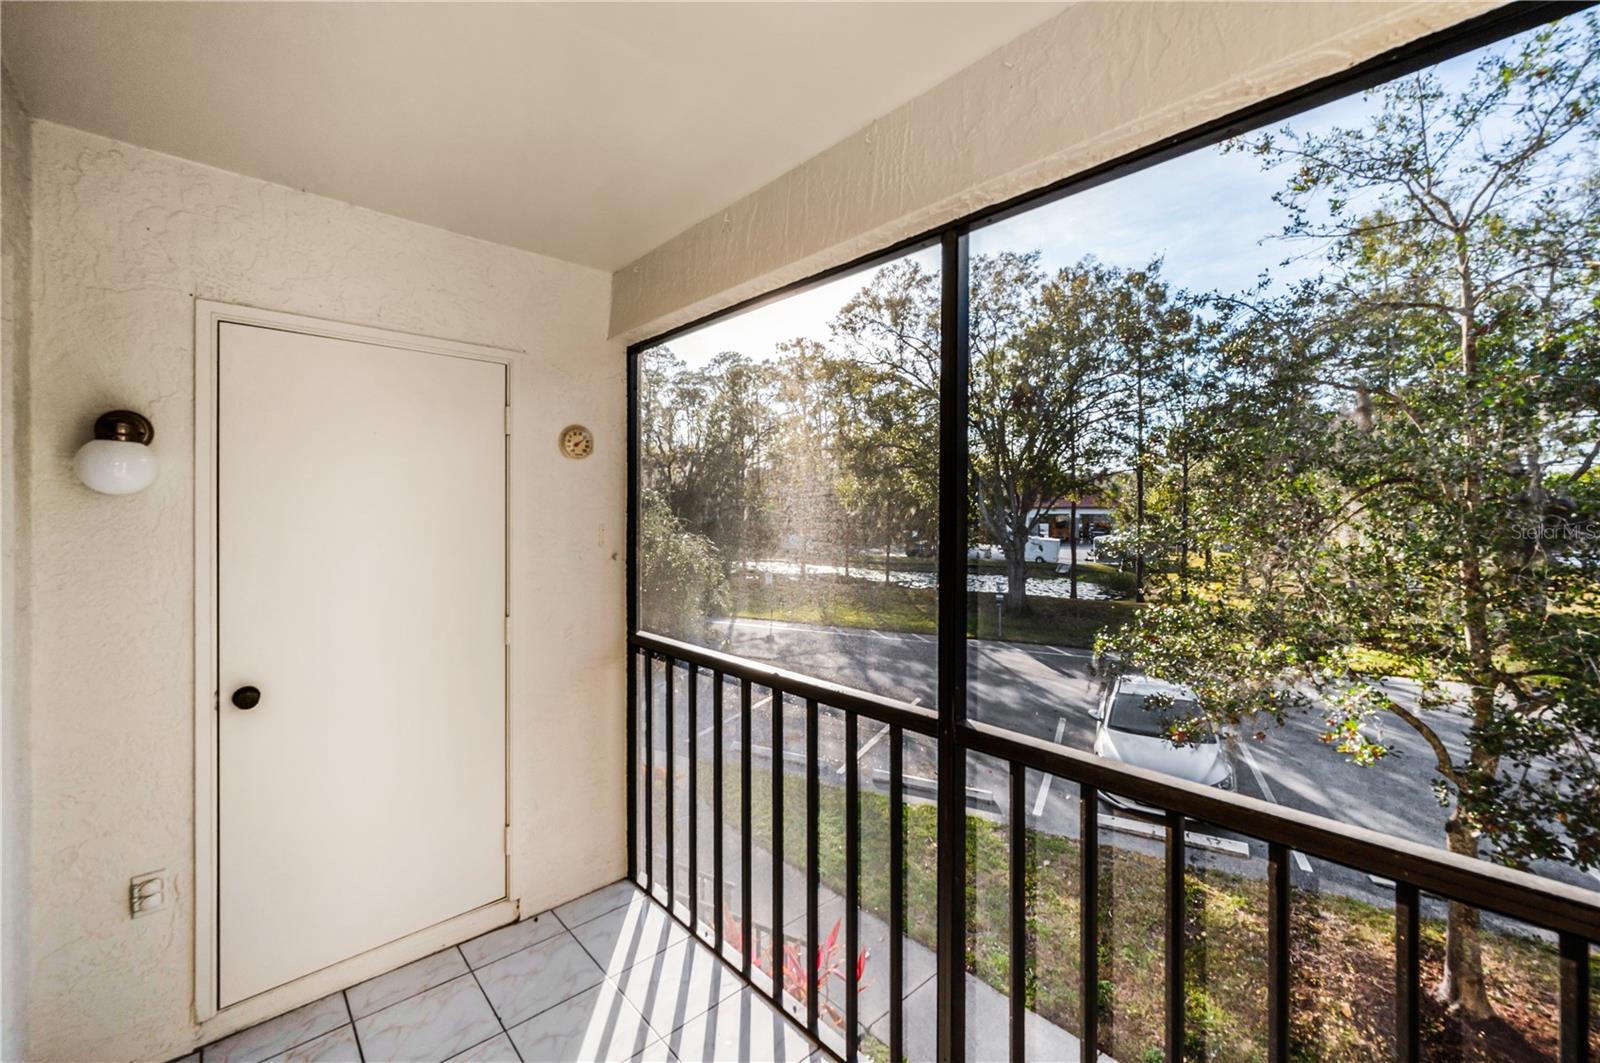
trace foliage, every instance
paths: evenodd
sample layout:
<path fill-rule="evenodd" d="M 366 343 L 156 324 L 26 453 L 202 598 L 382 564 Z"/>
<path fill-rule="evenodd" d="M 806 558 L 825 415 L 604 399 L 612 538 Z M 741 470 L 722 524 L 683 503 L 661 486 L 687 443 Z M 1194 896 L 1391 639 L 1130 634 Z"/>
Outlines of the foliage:
<path fill-rule="evenodd" d="M 1375 89 L 1376 118 L 1361 128 L 1269 135 L 1238 146 L 1286 173 L 1287 238 L 1312 242 L 1327 255 L 1325 275 L 1285 294 L 1216 298 L 1216 400 L 1198 414 L 1216 445 L 1198 475 L 1218 482 L 1207 494 L 1222 562 L 1190 601 L 1168 597 L 1106 643 L 1150 671 L 1195 686 L 1215 719 L 1236 729 L 1307 708 L 1326 715 L 1326 740 L 1360 764 L 1379 763 L 1389 750 L 1366 737 L 1361 722 L 1380 713 L 1416 730 L 1432 749 L 1440 801 L 1452 807 L 1446 838 L 1453 851 L 1518 864 L 1545 857 L 1588 867 L 1600 864 L 1600 623 L 1600 542 L 1593 534 L 1592 477 L 1600 409 L 1594 148 L 1600 139 L 1600 30 L 1592 16 L 1534 34 L 1517 50 L 1484 58 L 1468 84 L 1452 91 L 1427 71 Z M 1487 1017 L 1474 911 L 1453 905 L 1442 992 L 1473 1017 Z M 1467 748 L 1451 750 L 1428 720 L 1444 710 L 1470 714 Z M 1398 666 L 1422 682 L 1415 703 L 1397 693 L 1384 670 Z"/>
<path fill-rule="evenodd" d="M 1118 265 L 1087 257 L 1051 273 L 1025 249 L 974 256 L 969 265 L 969 532 L 1006 552 L 1005 636 L 1101 644 L 1141 669 L 1195 688 L 1213 725 L 1259 741 L 1291 714 L 1320 714 L 1325 742 L 1355 762 L 1382 770 L 1393 752 L 1366 724 L 1377 716 L 1426 743 L 1451 850 L 1522 866 L 1544 859 L 1600 867 L 1600 318 L 1600 19 L 1582 13 L 1493 49 L 1463 77 L 1426 70 L 1372 89 L 1359 124 L 1312 121 L 1226 146 L 1279 176 L 1291 256 L 1321 260 L 1321 272 L 1290 286 L 1266 272 L 1250 291 L 1196 292 L 1172 288 L 1160 260 Z M 929 631 L 934 593 L 893 587 L 894 549 L 933 538 L 938 490 L 939 278 L 910 258 L 873 271 L 833 319 L 827 341 L 794 340 L 762 360 L 731 352 L 690 370 L 663 349 L 647 354 L 641 401 L 643 479 L 680 523 L 689 590 L 671 601 L 680 627 L 721 607 L 707 567 L 720 567 L 732 614 Z M 1025 554 L 1033 513 L 1056 497 L 1109 493 L 1136 604 L 1029 598 Z M 1476 912 L 1455 904 L 1448 920 L 1442 996 L 1474 1019 L 1488 1016 Z M 967 613 L 978 636 L 998 635 L 999 610 L 979 596 Z M 742 568 L 774 558 L 801 567 L 798 584 Z M 1435 724 L 1445 712 L 1469 718 L 1465 742 L 1446 743 Z M 855 578 L 870 549 L 883 557 L 880 583 Z"/>
<path fill-rule="evenodd" d="M 1393 1060 L 1394 919 L 1391 905 L 1295 887 L 1291 900 L 1291 1044 L 1296 1061 Z M 1185 886 L 1185 956 L 1186 1058 L 1249 1063 L 1266 1060 L 1267 893 L 1263 880 L 1196 864 L 1187 868 Z M 1138 1059 L 1163 1049 L 1166 867 L 1161 856 L 1101 841 L 1098 1009 L 1102 1052 L 1116 1059 Z M 1435 999 L 1422 1001 L 1423 1045 L 1429 1058 L 1491 1063 L 1509 1059 L 1554 1058 L 1559 1032 L 1558 950 L 1549 942 L 1512 933 L 1484 932 L 1487 989 L 1506 1017 L 1485 1026 L 1464 1023 Z M 1072 1034 L 1080 1030 L 1079 840 L 1032 828 L 1026 830 L 1026 913 L 1029 965 L 1024 984 L 1029 1010 Z M 1002 994 L 1010 992 L 1009 825 L 977 814 L 967 815 L 967 970 Z M 830 783 L 819 786 L 819 810 L 808 813 L 804 776 L 784 774 L 784 852 L 805 853 L 807 830 L 818 830 L 819 882 L 830 891 L 844 893 L 844 788 Z M 937 809 L 914 801 L 904 807 L 906 937 L 930 950 L 937 947 Z M 886 922 L 889 914 L 889 803 L 886 795 L 863 787 L 860 801 L 860 904 L 864 917 Z M 1420 963 L 1425 976 L 1437 976 L 1446 962 L 1444 921 L 1426 916 L 1421 923 Z M 757 851 L 765 852 L 772 834 L 771 803 L 764 799 L 768 775 L 756 775 L 750 837 Z M 738 806 L 742 785 L 736 764 L 725 768 L 723 799 L 730 810 Z M 710 769 L 702 769 L 702 802 L 713 800 Z M 908 739 L 907 761 L 920 752 Z M 1600 956 L 1590 966 L 1600 975 Z"/>
<path fill-rule="evenodd" d="M 639 525 L 639 589 L 641 614 L 650 628 L 658 633 L 695 640 L 703 636 L 701 625 L 704 617 L 724 611 L 727 605 L 727 587 L 716 548 L 706 536 L 685 530 L 681 521 L 653 490 L 645 490 L 641 499 Z"/>
<path fill-rule="evenodd" d="M 1117 422 L 1126 416 L 1125 353 L 1117 344 L 1134 332 L 1128 326 L 1138 315 L 1127 310 L 1141 301 L 1131 291 L 1144 285 L 1150 274 L 1121 272 L 1088 259 L 1046 278 L 1038 270 L 1038 252 L 976 256 L 971 265 L 970 411 L 971 486 L 981 535 L 1003 547 L 1008 563 L 1007 606 L 1015 612 L 1026 609 L 1026 549 L 1034 511 L 1062 495 L 1089 491 L 1102 479 L 1118 452 Z"/>

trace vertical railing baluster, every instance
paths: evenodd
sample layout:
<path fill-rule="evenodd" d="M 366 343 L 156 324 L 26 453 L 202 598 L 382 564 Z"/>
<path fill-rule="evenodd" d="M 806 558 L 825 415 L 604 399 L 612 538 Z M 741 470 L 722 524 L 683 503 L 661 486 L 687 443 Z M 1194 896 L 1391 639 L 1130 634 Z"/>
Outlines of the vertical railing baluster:
<path fill-rule="evenodd" d="M 740 819 L 741 863 L 741 969 L 744 980 L 748 983 L 751 979 L 752 954 L 756 944 L 753 922 L 752 856 L 753 852 L 752 821 L 752 760 L 751 747 L 752 725 L 752 687 L 749 679 L 740 678 L 741 737 Z"/>
<path fill-rule="evenodd" d="M 1416 1063 L 1420 1056 L 1420 901 L 1418 887 L 1405 883 L 1395 883 L 1395 986 L 1396 1056 L 1399 1063 Z"/>
<path fill-rule="evenodd" d="M 1269 1063 L 1287 1063 L 1289 1056 L 1290 978 L 1290 873 L 1288 848 L 1281 843 L 1271 842 L 1268 847 L 1267 892 L 1267 943 L 1268 1059 Z"/>
<path fill-rule="evenodd" d="M 654 720 L 654 653 L 645 649 L 644 654 L 645 748 L 645 881 L 647 893 L 654 895 Z"/>
<path fill-rule="evenodd" d="M 1560 1063 L 1589 1063 L 1590 991 L 1590 944 L 1585 938 L 1564 932 L 1560 937 Z"/>
<path fill-rule="evenodd" d="M 1010 968 L 1010 1057 L 1013 1063 L 1022 1063 L 1026 1058 L 1025 1028 L 1026 1006 L 1027 931 L 1026 918 L 1026 768 L 1020 763 L 1012 761 L 1010 783 Z"/>
<path fill-rule="evenodd" d="M 713 760 L 713 868 L 715 881 L 712 919 L 715 948 L 720 958 L 724 945 L 724 901 L 725 885 L 723 844 L 724 840 L 724 688 L 726 677 L 721 671 L 713 671 L 714 752 Z"/>
<path fill-rule="evenodd" d="M 1083 1059 L 1090 1061 L 1098 1058 L 1098 1015 L 1099 993 L 1098 939 L 1099 919 L 1099 794 L 1093 786 L 1080 786 L 1080 793 L 1080 1028 Z"/>
<path fill-rule="evenodd" d="M 629 645 L 627 655 L 628 661 L 626 727 L 627 731 L 626 754 L 626 810 L 628 819 L 626 831 L 627 857 L 626 863 L 628 880 L 636 885 L 638 881 L 638 817 L 639 809 L 637 789 L 639 730 L 638 707 L 639 686 L 638 675 L 640 653 Z"/>
<path fill-rule="evenodd" d="M 1169 811 L 1166 815 L 1165 847 L 1166 851 L 1165 919 L 1166 1011 L 1166 1059 L 1171 1063 L 1181 1063 L 1184 1054 L 1185 996 L 1184 945 L 1185 917 L 1185 853 L 1184 820 L 1181 814 Z"/>
<path fill-rule="evenodd" d="M 783 909 L 784 849 L 784 776 L 783 693 L 775 687 L 771 689 L 772 736 L 771 741 L 772 769 L 772 846 L 771 852 L 772 926 L 771 932 L 772 944 L 772 1000 L 781 1008 L 783 1004 L 782 973 L 784 957 Z"/>
<path fill-rule="evenodd" d="M 806 1026 L 813 1039 L 817 1038 L 819 1005 L 818 978 L 819 919 L 818 906 L 820 879 L 818 862 L 819 854 L 819 795 L 818 733 L 819 711 L 816 699 L 806 699 L 806 820 L 807 824 L 806 851 L 807 906 L 806 919 Z"/>
<path fill-rule="evenodd" d="M 688 876 L 687 889 L 689 913 L 689 927 L 695 936 L 699 936 L 698 893 L 698 831 L 699 809 L 698 778 L 698 702 L 699 676 L 698 663 L 690 661 L 687 669 L 688 719 L 687 750 L 688 756 Z"/>
<path fill-rule="evenodd" d="M 846 715 L 845 750 L 846 785 L 845 792 L 845 852 L 846 862 L 845 897 L 845 961 L 846 983 L 845 1014 L 846 1062 L 853 1063 L 857 1058 L 859 1015 L 857 958 L 859 951 L 859 887 L 860 869 L 859 784 L 857 760 L 858 719 L 854 711 Z"/>
<path fill-rule="evenodd" d="M 760 943 L 753 916 L 753 681 L 722 671 L 727 659 L 678 657 L 665 639 L 658 650 L 643 636 L 630 640 L 627 763 L 628 871 L 654 897 L 656 736 L 665 732 L 665 908 L 681 922 L 676 907 L 676 733 L 679 666 L 688 684 L 686 712 L 688 777 L 687 898 L 689 928 L 718 951 L 740 946 L 742 974 L 749 983 Z M 823 1023 L 822 1000 L 836 962 L 843 964 L 843 1060 L 856 1063 L 861 1050 L 861 882 L 860 713 L 843 710 L 844 807 L 842 957 L 822 950 L 822 850 L 821 707 L 816 697 L 805 697 L 804 793 L 787 794 L 785 692 L 770 685 L 772 765 L 770 999 L 792 1015 L 804 1008 L 804 1024 L 815 1039 Z M 1019 1063 L 1028 1057 L 1028 997 L 1033 978 L 1029 910 L 1034 887 L 1030 872 L 1039 855 L 1028 836 L 1027 766 L 981 728 L 968 729 L 978 748 L 1008 761 L 1009 975 L 1009 1058 Z M 1286 820 L 1277 840 L 1266 840 L 1266 1061 L 1288 1063 L 1293 1041 L 1293 909 L 1292 840 L 1320 850 L 1315 835 Z M 895 1060 L 905 1058 L 906 825 L 903 724 L 884 726 L 889 745 L 887 822 L 889 835 L 887 1052 Z M 1165 1060 L 1176 1063 L 1192 1048 L 1187 1036 L 1187 817 L 1171 809 L 1164 813 Z M 1099 1058 L 1101 860 L 1099 856 L 1099 791 L 1080 784 L 1080 1048 L 1086 1061 Z M 1399 881 L 1395 885 L 1395 1059 L 1413 1063 L 1421 1057 L 1421 888 Z M 1559 931 L 1559 1061 L 1591 1063 L 1592 943 L 1580 932 Z M 805 960 L 785 967 L 786 805 L 792 798 L 804 801 L 805 880 Z M 711 679 L 712 802 L 710 935 L 701 932 L 700 823 L 701 676 Z M 727 894 L 726 809 L 726 685 L 739 681 L 739 897 Z M 964 1053 L 952 1039 L 966 1024 L 944 1017 L 938 1034 L 942 1055 Z M 1426 858 L 1415 858 L 1420 870 L 1397 870 L 1437 887 Z M 1396 864 L 1371 855 L 1353 861 L 1394 875 Z M 661 662 L 663 720 L 657 721 L 656 660 Z M 944 907 L 946 868 L 941 868 L 938 901 Z M 783 673 L 761 675 L 763 682 L 783 682 Z M 1208 1052 L 1197 1028 L 1194 1052 Z M 785 969 L 805 986 L 786 984 Z M 1034 760 L 1044 772 L 1050 759 Z"/>
<path fill-rule="evenodd" d="M 888 739 L 890 743 L 889 791 L 890 877 L 890 956 L 890 1003 L 889 1046 L 891 1063 L 900 1063 L 904 1058 L 904 954 L 903 938 L 905 923 L 904 874 L 903 734 L 899 725 L 891 725 Z"/>
<path fill-rule="evenodd" d="M 676 830 L 675 817 L 675 764 L 676 742 L 674 712 L 677 660 L 670 656 L 664 657 L 666 773 L 665 807 L 666 815 L 665 848 L 666 870 L 666 906 L 669 912 L 675 911 L 675 856 L 674 847 Z"/>

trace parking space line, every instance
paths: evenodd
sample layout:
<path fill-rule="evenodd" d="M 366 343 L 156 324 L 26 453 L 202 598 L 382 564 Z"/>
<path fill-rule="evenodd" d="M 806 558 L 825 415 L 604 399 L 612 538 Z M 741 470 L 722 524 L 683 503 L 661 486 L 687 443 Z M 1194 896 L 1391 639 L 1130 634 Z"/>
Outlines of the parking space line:
<path fill-rule="evenodd" d="M 786 621 L 762 620 L 757 617 L 737 617 L 714 622 L 731 630 L 737 628 L 778 630 L 803 634 L 810 633 L 839 637 L 906 642 L 933 643 L 937 638 L 913 631 L 883 631 L 876 629 L 810 625 Z M 1093 656 L 1091 651 L 1044 644 L 1022 643 L 994 640 L 992 645 L 1027 653 L 1054 655 L 1088 659 Z M 990 640 L 971 640 L 986 642 Z"/>
<path fill-rule="evenodd" d="M 1192 847 L 1243 858 L 1250 857 L 1250 849 L 1247 842 L 1200 833 L 1185 832 L 1185 844 Z M 1142 821 L 1115 815 L 1102 816 L 1101 823 L 1110 829 L 1153 839 L 1164 839 L 1166 828 Z"/>
<path fill-rule="evenodd" d="M 753 714 L 760 709 L 766 707 L 772 698 L 768 695 L 757 701 L 752 703 L 751 710 Z M 739 723 L 741 713 L 738 709 L 724 717 L 724 725 Z M 699 735 L 703 737 L 709 734 L 714 726 L 714 722 L 701 729 Z"/>
<path fill-rule="evenodd" d="M 1044 809 L 1054 775 L 1046 773 L 1037 795 L 1032 814 L 1036 819 L 1041 815 Z M 1054 738 L 1055 744 L 1061 745 L 1066 725 L 1065 716 L 1059 718 Z"/>
<path fill-rule="evenodd" d="M 1044 644 L 1027 644 L 1011 642 L 1001 643 L 1007 648 L 1023 652 L 1087 658 L 1093 655 L 1088 651 L 1075 650 Z"/>
<path fill-rule="evenodd" d="M 802 750 L 794 749 L 786 746 L 783 751 L 784 761 L 805 765 L 807 761 L 807 754 Z M 762 745 L 753 743 L 750 748 L 753 757 L 770 760 L 773 752 L 771 745 Z"/>
<path fill-rule="evenodd" d="M 938 792 L 938 782 L 934 779 L 906 774 L 902 774 L 902 784 L 905 790 L 924 792 L 935 797 Z M 992 790 L 968 784 L 965 788 L 968 801 L 977 801 L 998 807 L 998 802 Z M 891 774 L 885 769 L 875 769 L 873 775 L 874 781 L 880 784 L 888 784 Z"/>
<path fill-rule="evenodd" d="M 877 732 L 864 744 L 860 746 L 855 759 L 858 761 L 862 758 L 882 739 L 888 734 L 890 729 L 889 725 L 883 725 L 881 729 Z M 836 775 L 844 776 L 850 762 L 846 762 L 837 769 Z"/>
<path fill-rule="evenodd" d="M 1242 744 L 1238 747 L 1245 762 L 1266 799 L 1275 804 L 1279 804 L 1269 783 L 1261 771 L 1248 747 Z M 1314 869 L 1307 858 L 1300 850 L 1294 849 L 1290 851 L 1297 867 L 1303 874 L 1314 874 Z"/>

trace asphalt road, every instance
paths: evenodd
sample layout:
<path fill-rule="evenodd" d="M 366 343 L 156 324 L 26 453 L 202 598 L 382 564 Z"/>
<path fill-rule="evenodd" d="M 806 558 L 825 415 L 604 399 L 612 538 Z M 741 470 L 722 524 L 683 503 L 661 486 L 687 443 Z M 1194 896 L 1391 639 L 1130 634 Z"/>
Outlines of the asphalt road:
<path fill-rule="evenodd" d="M 1442 848 L 1447 812 L 1434 797 L 1431 753 L 1420 736 L 1395 720 L 1382 736 L 1396 753 L 1372 768 L 1357 767 L 1319 740 L 1318 721 L 1300 718 L 1280 727 L 1267 724 L 1265 740 L 1242 739 L 1234 752 L 1239 792 L 1290 807 Z M 1086 650 L 998 641 L 969 642 L 969 713 L 976 719 L 1080 750 L 1092 746 L 1097 689 Z M 740 619 L 719 624 L 726 652 L 930 707 L 936 699 L 936 643 L 930 636 Z M 1386 904 L 1393 898 L 1390 884 L 1314 857 L 1295 854 L 1295 883 Z M 1078 817 L 1074 785 L 1029 773 L 1027 798 L 1034 828 L 1076 837 Z M 978 814 L 1008 815 L 1009 782 L 1005 767 L 973 756 L 969 771 L 969 808 Z M 1192 852 L 1192 862 L 1258 877 L 1265 875 L 1265 844 L 1215 832 L 1223 846 Z M 867 785 L 888 769 L 888 753 L 877 724 L 861 722 L 857 760 Z M 843 776 L 843 716 L 825 714 L 818 734 L 823 775 Z M 791 771 L 804 770 L 804 709 L 791 703 L 784 710 L 785 760 Z M 1160 852 L 1159 842 L 1139 834 L 1137 821 L 1113 809 L 1103 809 L 1125 827 L 1107 833 L 1106 842 L 1152 853 Z M 935 777 L 933 745 L 908 735 L 904 767 L 909 780 Z M 1461 749 L 1468 719 L 1452 709 L 1422 713 L 1450 747 Z M 771 755 L 771 723 L 769 699 L 758 692 L 751 750 L 761 758 Z M 1535 866 L 1537 874 L 1600 890 L 1600 878 L 1552 862 Z M 725 695 L 724 742 L 737 748 L 737 700 Z M 708 750 L 714 730 L 709 711 L 700 716 L 701 750 Z M 1405 683 L 1396 681 L 1397 694 L 1410 696 Z M 709 689 L 700 703 L 710 705 Z"/>

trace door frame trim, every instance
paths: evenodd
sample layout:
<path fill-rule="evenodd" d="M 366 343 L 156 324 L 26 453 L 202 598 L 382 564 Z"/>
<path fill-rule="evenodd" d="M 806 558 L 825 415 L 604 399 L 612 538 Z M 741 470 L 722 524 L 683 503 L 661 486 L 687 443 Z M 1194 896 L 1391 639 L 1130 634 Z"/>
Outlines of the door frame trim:
<path fill-rule="evenodd" d="M 374 974 L 373 959 L 381 954 L 388 966 L 435 951 L 456 940 L 440 943 L 458 924 L 467 937 L 518 917 L 518 905 L 510 896 L 510 853 L 504 855 L 503 895 L 499 900 L 225 1007 L 219 1007 L 218 725 L 217 564 L 218 350 L 220 325 L 237 324 L 499 364 L 505 367 L 505 399 L 508 410 L 505 458 L 505 612 L 515 616 L 513 565 L 515 450 L 511 444 L 515 427 L 516 361 L 521 351 L 198 298 L 195 302 L 194 415 L 194 1014 L 195 1022 L 242 1027 Z M 504 682 L 505 828 L 512 829 L 512 740 L 510 702 L 513 679 L 511 641 L 507 639 Z M 406 941 L 424 949 L 408 957 Z"/>

